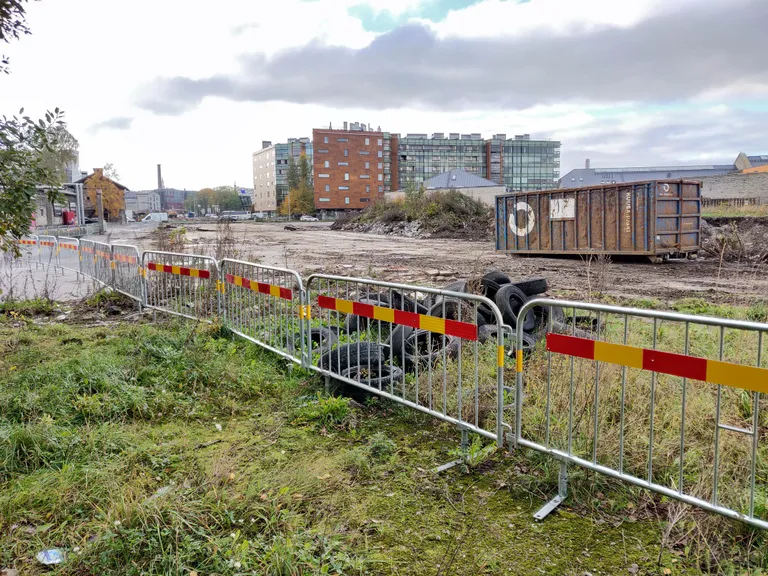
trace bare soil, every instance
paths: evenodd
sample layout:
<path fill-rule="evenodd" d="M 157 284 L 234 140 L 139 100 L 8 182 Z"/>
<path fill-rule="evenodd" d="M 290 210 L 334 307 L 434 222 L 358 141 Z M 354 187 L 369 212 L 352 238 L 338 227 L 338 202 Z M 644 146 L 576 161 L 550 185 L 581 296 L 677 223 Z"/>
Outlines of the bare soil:
<path fill-rule="evenodd" d="M 522 257 L 496 253 L 493 242 L 478 241 L 408 238 L 331 230 L 328 223 L 295 223 L 296 231 L 285 230 L 282 223 L 235 223 L 233 227 L 240 258 L 265 265 L 292 268 L 307 276 L 313 272 L 366 277 L 390 281 L 441 286 L 455 279 L 476 276 L 490 269 L 501 269 L 515 278 L 542 276 L 547 278 L 554 294 L 573 299 L 585 299 L 598 292 L 621 299 L 652 298 L 667 301 L 696 297 L 715 303 L 749 304 L 757 300 L 768 298 L 768 264 L 757 262 L 721 262 L 717 259 L 673 260 L 663 264 L 652 264 L 645 260 L 615 260 L 605 263 L 588 263 L 580 258 Z M 216 234 L 211 224 L 188 225 L 186 253 L 213 253 Z M 151 232 L 135 225 L 131 228 L 112 228 L 110 235 L 111 241 L 138 244 L 143 250 L 155 248 Z"/>

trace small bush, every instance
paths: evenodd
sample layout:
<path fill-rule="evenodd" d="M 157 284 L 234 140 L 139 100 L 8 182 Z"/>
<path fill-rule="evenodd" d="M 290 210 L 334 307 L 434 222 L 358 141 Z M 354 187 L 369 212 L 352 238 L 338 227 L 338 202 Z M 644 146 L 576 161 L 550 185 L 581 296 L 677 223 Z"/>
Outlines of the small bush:
<path fill-rule="evenodd" d="M 754 322 L 768 322 L 768 302 L 764 301 L 759 301 L 754 303 L 748 308 L 747 313 L 747 319 Z"/>
<path fill-rule="evenodd" d="M 307 402 L 298 408 L 295 415 L 295 420 L 298 422 L 310 423 L 314 422 L 324 426 L 333 425 L 339 425 L 345 422 L 350 414 L 349 398 L 331 396 L 323 398 L 318 391 L 317 398 Z"/>

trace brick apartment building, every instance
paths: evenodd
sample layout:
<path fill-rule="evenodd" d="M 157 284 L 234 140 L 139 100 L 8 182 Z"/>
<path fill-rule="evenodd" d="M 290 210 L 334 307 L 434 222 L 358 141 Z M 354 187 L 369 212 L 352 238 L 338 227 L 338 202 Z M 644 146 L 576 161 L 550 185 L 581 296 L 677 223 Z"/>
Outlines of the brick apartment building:
<path fill-rule="evenodd" d="M 355 122 L 350 128 L 345 122 L 342 130 L 326 129 L 314 129 L 313 134 L 315 207 L 319 210 L 335 210 L 364 209 L 377 199 L 384 197 L 385 186 L 385 156 L 388 172 L 390 167 L 389 140 L 385 149 L 385 135 L 381 130 L 373 131 Z"/>
<path fill-rule="evenodd" d="M 323 128 L 313 130 L 315 207 L 319 210 L 344 210 L 365 208 L 386 192 L 404 190 L 409 182 L 419 183 L 454 169 L 461 169 L 515 191 L 545 190 L 557 187 L 560 163 L 560 142 L 533 139 L 527 134 L 507 138 L 505 134 L 497 134 L 489 139 L 483 139 L 480 133 L 462 134 L 457 133 L 411 134 L 402 135 L 372 129 L 364 124 L 344 122 L 342 129 Z"/>

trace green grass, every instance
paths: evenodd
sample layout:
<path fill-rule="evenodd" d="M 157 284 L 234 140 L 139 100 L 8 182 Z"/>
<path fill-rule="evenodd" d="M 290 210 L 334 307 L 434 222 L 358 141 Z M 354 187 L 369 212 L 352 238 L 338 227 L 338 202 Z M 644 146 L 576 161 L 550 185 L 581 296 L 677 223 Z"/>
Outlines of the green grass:
<path fill-rule="evenodd" d="M 703 561 L 694 546 L 689 552 L 683 545 L 659 548 L 665 526 L 637 510 L 654 503 L 664 510 L 667 506 L 646 493 L 601 480 L 572 469 L 572 488 L 580 497 L 540 524 L 531 516 L 557 484 L 553 461 L 520 451 L 510 456 L 472 439 L 473 471 L 458 467 L 439 476 L 430 470 L 453 458 L 459 437 L 454 428 L 393 403 L 372 399 L 362 405 L 324 394 L 321 380 L 250 344 L 230 337 L 225 329 L 159 319 L 158 324 L 118 324 L 88 327 L 54 323 L 0 318 L 0 525 L 0 564 L 30 575 L 48 572 L 33 559 L 42 548 L 62 547 L 69 558 L 56 574 L 297 574 L 392 574 L 425 575 L 626 573 L 636 563 L 639 574 L 699 574 Z M 714 569 L 738 570 L 750 553 L 752 565 L 764 565 L 759 537 L 747 547 L 742 525 L 731 523 L 736 536 L 729 556 L 718 556 Z"/>

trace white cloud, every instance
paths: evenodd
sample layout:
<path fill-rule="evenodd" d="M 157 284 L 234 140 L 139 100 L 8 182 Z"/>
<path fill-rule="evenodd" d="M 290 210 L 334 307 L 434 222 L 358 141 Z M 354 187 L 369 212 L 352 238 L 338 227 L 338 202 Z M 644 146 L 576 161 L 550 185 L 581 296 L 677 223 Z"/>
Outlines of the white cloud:
<path fill-rule="evenodd" d="M 154 187 L 156 164 L 163 163 L 166 185 L 192 189 L 227 183 L 251 184 L 250 156 L 263 140 L 281 141 L 292 136 L 311 136 L 312 127 L 349 120 L 365 121 L 393 132 L 470 132 L 518 134 L 524 133 L 563 140 L 562 172 L 581 164 L 588 153 L 594 165 L 658 163 L 734 156 L 741 149 L 756 154 L 766 127 L 765 115 L 746 113 L 726 104 L 737 98 L 766 98 L 764 67 L 748 78 L 693 96 L 693 112 L 642 110 L 624 102 L 618 111 L 610 104 L 590 106 L 572 104 L 568 87 L 557 74 L 551 74 L 551 91 L 558 96 L 546 105 L 521 104 L 522 110 L 478 105 L 457 111 L 384 107 L 371 104 L 372 98 L 354 97 L 349 105 L 293 104 L 274 102 L 237 102 L 208 96 L 198 107 L 176 117 L 162 117 L 136 107 L 136 97 L 152 91 L 159 77 L 207 78 L 219 74 L 253 82 L 242 65 L 244 55 L 259 53 L 270 59 L 285 49 L 297 49 L 311 42 L 360 49 L 377 37 L 346 11 L 362 0 L 282 0 L 276 3 L 247 0 L 220 0 L 213 5 L 181 0 L 48 0 L 29 4 L 29 24 L 34 34 L 0 50 L 11 57 L 12 75 L 0 79 L 0 113 L 11 114 L 23 105 L 32 115 L 57 106 L 65 110 L 72 133 L 80 140 L 82 169 L 114 162 L 128 186 L 137 189 Z M 443 22 L 429 25 L 441 37 L 521 37 L 541 35 L 569 35 L 609 27 L 628 28 L 661 13 L 693 11 L 722 4 L 727 0 L 533 0 L 524 4 L 502 0 L 487 0 L 468 8 L 450 12 Z M 374 11 L 388 10 L 397 16 L 433 0 L 368 0 Z M 383 60 L 364 88 L 371 96 L 393 85 Z M 341 93 L 354 91 L 356 80 L 347 77 L 332 87 Z M 658 38 L 673 53 L 680 38 Z M 728 0 L 729 10 L 739 11 L 747 0 Z M 701 105 L 713 102 L 725 103 L 720 109 Z M 617 83 L 633 80 L 615 77 Z"/>

